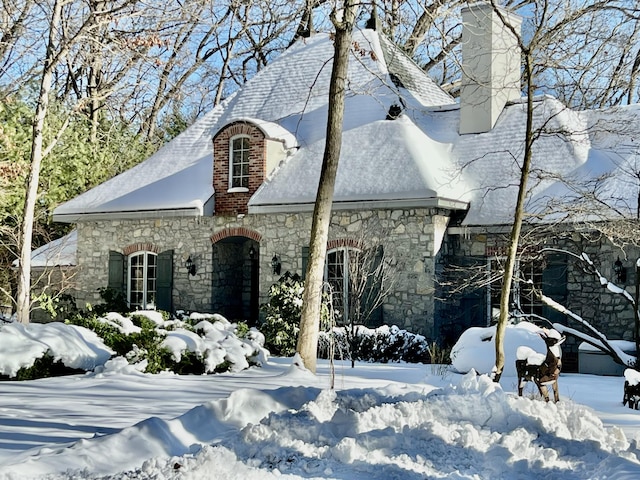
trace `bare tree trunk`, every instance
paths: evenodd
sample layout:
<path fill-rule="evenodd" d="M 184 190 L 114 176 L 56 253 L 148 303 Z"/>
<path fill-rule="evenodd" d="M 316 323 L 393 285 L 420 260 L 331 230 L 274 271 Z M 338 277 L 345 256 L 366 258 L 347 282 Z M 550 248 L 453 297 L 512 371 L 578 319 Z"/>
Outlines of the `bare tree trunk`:
<path fill-rule="evenodd" d="M 35 210 L 38 191 L 40 168 L 43 155 L 43 130 L 48 107 L 48 99 L 51 86 L 54 61 L 54 47 L 57 31 L 61 17 L 62 4 L 61 0 L 55 0 L 49 31 L 49 35 L 46 56 L 40 84 L 40 90 L 33 123 L 33 130 L 30 165 L 30 169 L 26 192 L 23 218 L 20 233 L 21 252 L 18 273 L 17 318 L 20 323 L 29 323 L 30 297 L 31 248 Z"/>
<path fill-rule="evenodd" d="M 525 62 L 525 72 L 527 83 L 527 91 L 525 145 L 524 156 L 522 165 L 516 206 L 514 213 L 514 220 L 510 235 L 509 247 L 506 261 L 500 300 L 500 313 L 496 330 L 495 343 L 496 363 L 495 361 L 494 381 L 499 382 L 504 369 L 505 360 L 504 347 L 504 338 L 509 317 L 509 302 L 516 258 L 524 215 L 524 206 L 526 198 L 527 184 L 532 157 L 533 137 L 533 84 L 532 80 L 533 70 L 532 55 L 528 49 L 523 49 Z"/>
<path fill-rule="evenodd" d="M 97 140 L 100 110 L 102 106 L 102 101 L 98 98 L 99 94 L 102 68 L 102 62 L 101 41 L 100 28 L 96 24 L 95 38 L 93 38 L 89 46 L 91 54 L 91 62 L 89 66 L 89 74 L 87 90 L 87 94 L 89 98 L 89 116 L 91 124 L 90 143 L 96 144 Z M 94 0 L 89 3 L 92 13 L 91 18 L 95 20 L 107 9 L 104 0 Z"/>
<path fill-rule="evenodd" d="M 315 373 L 316 369 L 317 345 L 318 338 L 324 267 L 335 180 L 341 150 L 344 109 L 344 93 L 349 60 L 349 55 L 352 39 L 352 31 L 359 6 L 359 0 L 344 0 L 342 18 L 338 18 L 336 10 L 332 12 L 331 18 L 336 30 L 334 45 L 334 56 L 328 103 L 328 112 L 326 142 L 318 190 L 314 209 L 309 249 L 309 260 L 306 276 L 299 336 L 297 348 L 306 368 Z"/>

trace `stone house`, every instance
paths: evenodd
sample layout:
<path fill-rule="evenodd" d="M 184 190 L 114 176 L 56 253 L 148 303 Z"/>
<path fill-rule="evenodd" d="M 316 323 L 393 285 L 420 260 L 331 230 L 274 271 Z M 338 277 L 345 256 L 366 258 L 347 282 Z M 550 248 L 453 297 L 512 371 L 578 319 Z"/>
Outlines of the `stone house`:
<path fill-rule="evenodd" d="M 286 271 L 304 275 L 314 201 L 323 154 L 332 47 L 330 35 L 317 34 L 297 42 L 230 97 L 141 164 L 54 209 L 54 220 L 77 225 L 77 300 L 80 305 L 99 302 L 98 289 L 107 286 L 123 291 L 132 308 L 219 312 L 230 318 L 257 321 L 270 286 Z M 395 324 L 434 339 L 457 334 L 468 326 L 489 324 L 491 317 L 491 287 L 486 284 L 453 300 L 444 298 L 441 277 L 448 263 L 473 259 L 491 271 L 513 215 L 525 135 L 526 103 L 520 96 L 520 54 L 513 36 L 486 4 L 463 8 L 463 75 L 459 102 L 433 82 L 414 62 L 374 28 L 356 30 L 350 62 L 341 159 L 336 181 L 327 262 L 327 277 L 335 285 L 346 285 L 350 253 L 366 247 L 380 246 L 393 261 L 396 283 L 370 324 Z M 534 118 L 537 134 L 533 159 L 536 172 L 552 172 L 535 178 L 530 189 L 528 207 L 531 213 L 567 193 L 560 180 L 571 175 L 619 171 L 611 157 L 634 161 L 637 140 L 624 132 L 639 124 L 637 108 L 587 112 L 577 112 L 544 95 L 534 100 Z M 575 304 L 583 293 L 566 260 L 548 263 L 538 277 L 554 272 L 551 294 Z M 611 174 L 606 188 L 634 202 L 638 192 Z M 609 122 L 608 134 L 592 132 L 588 126 Z M 514 27 L 519 29 L 520 19 L 506 15 Z M 628 327 L 620 326 L 615 333 L 627 337 Z M 615 140 L 624 137 L 624 148 Z"/>

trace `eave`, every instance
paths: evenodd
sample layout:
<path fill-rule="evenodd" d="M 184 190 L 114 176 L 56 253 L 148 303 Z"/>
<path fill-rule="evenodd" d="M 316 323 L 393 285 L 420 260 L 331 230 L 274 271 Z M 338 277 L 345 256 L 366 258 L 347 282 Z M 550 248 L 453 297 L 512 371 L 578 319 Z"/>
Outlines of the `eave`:
<path fill-rule="evenodd" d="M 441 198 L 409 198 L 406 199 L 364 200 L 350 201 L 334 201 L 332 207 L 332 211 L 351 210 L 397 209 L 402 208 L 440 208 L 450 210 L 467 210 L 469 206 L 468 202 Z M 313 211 L 315 203 L 288 203 L 286 204 L 270 204 L 249 206 L 248 214 L 298 213 L 301 212 L 309 212 Z"/>

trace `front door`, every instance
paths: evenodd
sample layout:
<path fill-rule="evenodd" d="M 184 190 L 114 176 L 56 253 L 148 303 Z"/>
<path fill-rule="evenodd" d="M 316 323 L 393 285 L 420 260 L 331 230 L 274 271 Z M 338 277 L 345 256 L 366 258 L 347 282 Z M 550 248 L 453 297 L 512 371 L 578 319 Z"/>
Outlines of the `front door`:
<path fill-rule="evenodd" d="M 257 325 L 259 313 L 259 244 L 249 238 L 237 236 L 223 239 L 213 245 L 212 305 L 214 312 L 219 313 L 232 322 L 245 321 L 251 325 Z"/>

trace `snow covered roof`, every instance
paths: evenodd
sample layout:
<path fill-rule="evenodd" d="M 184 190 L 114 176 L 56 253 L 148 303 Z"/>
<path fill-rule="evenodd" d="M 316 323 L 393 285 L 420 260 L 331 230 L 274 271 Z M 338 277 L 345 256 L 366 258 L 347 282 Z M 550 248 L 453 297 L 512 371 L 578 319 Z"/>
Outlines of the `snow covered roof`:
<path fill-rule="evenodd" d="M 526 211 L 540 221 L 553 221 L 562 218 L 572 221 L 586 220 L 587 216 L 598 219 L 635 218 L 640 184 L 637 173 L 640 169 L 640 106 L 620 107 L 594 111 L 574 111 L 548 95 L 534 100 L 534 136 L 532 165 L 528 185 Z M 524 100 L 505 107 L 493 130 L 487 133 L 472 135 L 457 135 L 458 113 L 454 111 L 433 112 L 433 118 L 423 119 L 420 125 L 431 137 L 450 144 L 453 160 L 457 165 L 460 184 L 468 188 L 464 195 L 470 206 L 463 223 L 467 225 L 503 225 L 512 223 L 520 176 L 520 167 L 524 152 L 526 117 L 526 104 Z M 597 201 L 590 200 L 589 190 L 597 192 Z"/>
<path fill-rule="evenodd" d="M 333 42 L 328 34 L 318 34 L 310 38 L 300 40 L 260 72 L 229 99 L 202 118 L 144 162 L 85 193 L 57 207 L 54 212 L 54 220 L 70 222 L 106 217 L 114 218 L 150 216 L 201 215 L 211 214 L 213 190 L 212 138 L 223 126 L 240 119 L 255 122 L 269 137 L 281 139 L 287 148 L 297 147 L 298 151 L 274 177 L 274 182 L 267 182 L 251 202 L 252 207 L 268 206 L 280 203 L 297 204 L 313 202 L 324 142 Z M 352 55 L 349 71 L 345 133 L 344 164 L 341 168 L 341 179 L 336 188 L 336 199 L 340 201 L 358 200 L 435 198 L 443 181 L 440 174 L 430 179 L 429 171 L 435 169 L 424 162 L 428 156 L 435 165 L 445 160 L 447 147 L 430 141 L 408 119 L 397 123 L 385 120 L 390 106 L 404 103 L 420 107 L 450 104 L 455 102 L 393 45 L 372 30 L 362 30 L 353 34 L 359 50 Z M 297 188 L 288 193 L 282 180 L 275 181 L 279 174 L 291 175 L 305 171 L 296 183 Z M 424 148 L 415 142 L 420 136 L 426 142 Z M 393 154 L 401 151 L 403 159 Z M 385 155 L 375 155 L 383 149 Z"/>
<path fill-rule="evenodd" d="M 73 230 L 68 234 L 44 245 L 36 249 L 31 252 L 31 268 L 41 268 L 59 266 L 73 266 L 77 265 L 77 230 Z M 14 267 L 18 267 L 18 259 L 13 262 Z"/>
<path fill-rule="evenodd" d="M 414 62 L 375 30 L 355 31 L 346 92 L 342 152 L 335 186 L 334 209 L 379 206 L 436 206 L 467 211 L 464 225 L 510 224 L 513 214 L 525 141 L 526 103 L 516 102 L 505 107 L 491 132 L 459 135 L 460 106 L 428 77 Z M 302 39 L 269 64 L 238 91 L 141 164 L 54 209 L 54 220 L 72 222 L 97 218 L 137 218 L 145 216 L 210 215 L 213 211 L 213 173 L 212 138 L 222 127 L 238 120 L 248 120 L 259 126 L 268 137 L 281 140 L 290 153 L 249 200 L 249 213 L 311 210 L 318 183 L 324 147 L 333 43 L 328 34 L 319 34 Z M 636 171 L 640 111 L 635 107 L 589 112 L 573 111 L 549 96 L 534 99 L 534 118 L 537 136 L 535 140 L 528 210 L 540 213 L 551 198 L 566 199 L 572 191 L 563 180 L 599 176 L 617 207 L 635 212 L 638 182 L 620 172 Z M 386 118 L 392 105 L 402 108 L 402 115 L 393 121 Z"/>

